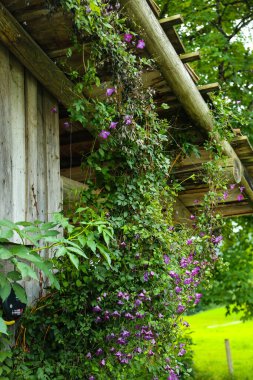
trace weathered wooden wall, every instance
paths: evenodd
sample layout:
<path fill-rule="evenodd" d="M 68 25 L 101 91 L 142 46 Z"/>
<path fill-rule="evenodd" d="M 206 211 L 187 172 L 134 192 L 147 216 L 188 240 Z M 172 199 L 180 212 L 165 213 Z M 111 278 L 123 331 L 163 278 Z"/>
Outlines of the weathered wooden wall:
<path fill-rule="evenodd" d="M 0 44 L 0 219 L 8 219 L 15 222 L 24 220 L 29 221 L 38 220 L 47 221 L 51 219 L 52 213 L 60 210 L 62 201 L 61 192 L 59 143 L 59 115 L 50 110 L 57 105 L 57 102 L 18 61 L 5 47 Z M 33 299 L 39 287 L 32 281 L 25 284 L 29 298 Z"/>

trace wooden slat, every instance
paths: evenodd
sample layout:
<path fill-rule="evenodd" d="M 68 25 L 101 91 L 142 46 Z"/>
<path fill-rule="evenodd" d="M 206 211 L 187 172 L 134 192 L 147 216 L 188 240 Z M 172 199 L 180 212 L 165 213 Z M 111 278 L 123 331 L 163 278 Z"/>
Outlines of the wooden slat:
<path fill-rule="evenodd" d="M 160 24 L 162 27 L 164 31 L 166 31 L 176 25 L 179 25 L 183 23 L 184 21 L 182 15 L 178 14 L 176 15 L 175 15 L 161 19 L 159 20 Z"/>
<path fill-rule="evenodd" d="M 216 92 L 220 90 L 220 86 L 219 83 L 215 82 L 216 83 L 212 83 L 205 85 L 198 86 L 198 90 L 202 93 L 200 94 L 204 94 L 212 92 Z"/>
<path fill-rule="evenodd" d="M 1 187 L 0 196 L 0 219 L 12 219 L 12 172 L 10 148 L 11 144 L 12 136 L 11 132 L 9 114 L 10 116 L 10 78 L 9 53 L 7 49 L 0 44 L 0 116 L 0 183 Z"/>
<path fill-rule="evenodd" d="M 15 222 L 25 220 L 26 200 L 26 144 L 25 121 L 24 73 L 24 67 L 18 62 L 16 58 L 11 55 L 10 58 L 10 93 L 6 96 L 9 96 L 11 108 L 10 109 L 10 126 L 12 133 L 12 139 L 9 147 L 11 154 L 11 161 L 6 165 L 12 165 L 12 186 L 13 190 L 12 197 L 12 206 L 13 210 L 12 221 Z"/>
<path fill-rule="evenodd" d="M 194 61 L 199 60 L 201 59 L 200 52 L 198 51 L 195 52 L 182 54 L 180 54 L 180 58 L 183 63 L 193 62 Z"/>
<path fill-rule="evenodd" d="M 61 208 L 62 199 L 61 194 L 60 171 L 60 163 L 59 140 L 59 124 L 58 105 L 56 100 L 45 90 L 43 92 L 43 118 L 45 126 L 45 147 L 46 153 L 45 157 L 46 161 L 47 193 L 47 205 L 48 219 L 51 220 L 53 212 L 59 212 Z M 57 112 L 52 112 L 52 108 L 56 108 Z"/>
<path fill-rule="evenodd" d="M 69 81 L 65 75 L 49 58 L 24 29 L 20 25 L 16 20 L 0 2 L 0 39 L 30 72 L 42 83 L 44 87 L 48 89 L 63 105 L 68 106 L 74 100 L 74 87 L 71 81 Z"/>
<path fill-rule="evenodd" d="M 38 122 L 37 117 L 38 113 L 37 106 L 37 82 L 35 78 L 26 70 L 25 75 L 25 104 L 26 126 L 26 153 L 27 159 L 26 182 L 26 196 L 27 200 L 26 213 L 26 220 L 31 221 L 39 219 L 39 214 L 38 210 L 39 206 L 38 202 L 37 165 L 38 160 L 43 160 L 43 157 L 38 157 L 37 143 L 38 139 Z"/>

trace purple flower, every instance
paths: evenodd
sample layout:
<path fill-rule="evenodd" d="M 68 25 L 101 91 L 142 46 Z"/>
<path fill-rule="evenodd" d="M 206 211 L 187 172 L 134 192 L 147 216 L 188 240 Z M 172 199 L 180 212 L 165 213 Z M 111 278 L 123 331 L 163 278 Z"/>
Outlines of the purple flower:
<path fill-rule="evenodd" d="M 129 337 L 130 336 L 130 332 L 126 330 L 124 330 L 121 332 L 121 336 L 124 338 Z"/>
<path fill-rule="evenodd" d="M 191 245 L 193 243 L 193 239 L 188 239 L 186 243 L 187 245 Z"/>
<path fill-rule="evenodd" d="M 92 357 L 91 353 L 89 352 L 86 356 L 87 359 L 91 359 Z"/>
<path fill-rule="evenodd" d="M 162 319 L 163 317 L 164 319 L 164 315 L 160 313 L 158 314 L 158 318 Z"/>
<path fill-rule="evenodd" d="M 99 348 L 96 352 L 96 354 L 95 352 L 96 356 L 100 356 L 103 352 L 103 349 Z"/>
<path fill-rule="evenodd" d="M 181 348 L 178 354 L 178 356 L 184 356 L 186 352 L 186 350 L 182 348 L 182 350 Z"/>
<path fill-rule="evenodd" d="M 236 103 L 239 104 L 242 102 L 239 100 L 237 100 Z"/>
<path fill-rule="evenodd" d="M 152 277 L 154 277 L 155 273 L 154 271 L 151 271 L 149 275 Z"/>
<path fill-rule="evenodd" d="M 111 351 L 113 353 L 115 350 L 114 346 L 113 348 L 112 346 L 110 349 L 110 353 Z"/>
<path fill-rule="evenodd" d="M 223 236 L 221 235 L 220 235 L 216 237 L 212 237 L 211 241 L 212 241 L 213 244 L 218 244 L 223 240 Z"/>
<path fill-rule="evenodd" d="M 100 318 L 99 316 L 95 319 L 95 323 L 98 323 L 102 322 L 101 316 Z"/>
<path fill-rule="evenodd" d="M 99 135 L 99 137 L 104 138 L 102 139 L 107 139 L 109 137 L 110 133 L 109 131 L 103 130 L 102 130 Z"/>
<path fill-rule="evenodd" d="M 191 284 L 193 280 L 190 276 L 188 279 L 187 277 L 184 281 L 184 284 L 187 285 Z"/>
<path fill-rule="evenodd" d="M 106 336 L 106 341 L 109 341 L 115 338 L 115 334 L 113 333 L 109 334 Z"/>
<path fill-rule="evenodd" d="M 116 303 L 119 305 L 124 305 L 124 302 L 121 300 L 120 300 Z"/>
<path fill-rule="evenodd" d="M 175 291 L 178 295 L 182 290 L 182 288 L 177 286 L 175 289 Z"/>
<path fill-rule="evenodd" d="M 145 43 L 143 39 L 139 39 L 141 40 L 138 40 L 136 47 L 136 48 L 140 49 L 144 49 L 145 45 Z"/>
<path fill-rule="evenodd" d="M 121 364 L 129 364 L 129 359 L 125 358 L 122 358 L 120 361 Z"/>
<path fill-rule="evenodd" d="M 63 126 L 64 126 L 65 129 L 68 129 L 70 127 L 70 123 L 68 122 L 64 122 Z"/>
<path fill-rule="evenodd" d="M 128 343 L 123 337 L 119 337 L 117 340 L 117 343 L 121 345 L 126 345 Z"/>
<path fill-rule="evenodd" d="M 90 380 L 95 380 L 95 377 L 94 376 L 90 376 L 89 379 Z"/>
<path fill-rule="evenodd" d="M 179 304 L 177 309 L 177 313 L 180 314 L 184 312 L 185 311 L 185 307 L 183 305 Z"/>
<path fill-rule="evenodd" d="M 133 116 L 131 115 L 125 115 L 124 118 L 124 123 L 127 125 L 131 125 L 132 124 Z"/>
<path fill-rule="evenodd" d="M 239 201 L 242 201 L 244 198 L 243 194 L 239 194 L 237 197 L 238 202 Z"/>
<path fill-rule="evenodd" d="M 188 322 L 186 321 L 184 321 L 183 324 L 185 327 L 189 327 L 190 326 Z"/>
<path fill-rule="evenodd" d="M 130 313 L 129 312 L 125 314 L 125 318 L 128 319 L 133 320 L 134 318 L 134 316 Z"/>
<path fill-rule="evenodd" d="M 115 356 L 119 358 L 122 357 L 122 353 L 119 351 L 115 353 Z"/>
<path fill-rule="evenodd" d="M 194 214 L 193 216 L 192 213 L 189 218 L 191 219 L 189 220 L 194 220 L 196 218 Z"/>
<path fill-rule="evenodd" d="M 106 96 L 110 96 L 114 94 L 116 91 L 116 89 L 114 88 L 108 88 L 106 91 Z"/>
<path fill-rule="evenodd" d="M 52 107 L 50 111 L 52 112 L 50 113 L 57 113 L 57 109 L 56 105 Z"/>
<path fill-rule="evenodd" d="M 93 310 L 91 311 L 96 312 L 101 312 L 102 310 L 100 306 L 98 305 L 97 305 L 91 309 Z"/>
<path fill-rule="evenodd" d="M 139 347 L 138 347 L 134 349 L 134 352 L 141 353 L 142 353 L 142 349 Z"/>
<path fill-rule="evenodd" d="M 228 197 L 228 191 L 225 191 L 223 194 L 223 198 L 225 201 Z"/>
<path fill-rule="evenodd" d="M 194 204 L 198 204 L 200 201 L 197 199 L 195 199 L 194 202 Z"/>
<path fill-rule="evenodd" d="M 124 241 L 123 240 L 120 244 L 121 247 L 124 248 L 126 247 L 126 242 Z"/>
<path fill-rule="evenodd" d="M 170 260 L 170 257 L 167 255 L 163 255 L 163 258 L 164 262 L 166 265 L 169 264 Z"/>
<path fill-rule="evenodd" d="M 199 275 L 198 274 L 200 271 L 200 269 L 201 268 L 197 267 L 193 269 L 191 273 L 193 276 Z"/>
<path fill-rule="evenodd" d="M 174 230 L 174 226 L 170 226 L 169 228 L 168 226 L 168 231 L 173 231 Z"/>
<path fill-rule="evenodd" d="M 91 12 L 91 8 L 88 6 L 87 5 L 85 9 L 87 14 L 89 14 Z"/>
<path fill-rule="evenodd" d="M 118 122 L 111 122 L 109 128 L 111 129 L 115 129 L 117 126 Z"/>
<path fill-rule="evenodd" d="M 246 189 L 244 188 L 246 187 L 243 186 L 239 187 L 241 193 Z"/>
<path fill-rule="evenodd" d="M 130 43 L 133 37 L 133 35 L 129 33 L 125 33 L 124 36 L 124 41 L 128 43 Z"/>
<path fill-rule="evenodd" d="M 100 362 L 100 366 L 104 367 L 106 364 L 105 358 L 104 360 L 103 358 Z"/>
<path fill-rule="evenodd" d="M 230 188 L 231 190 L 235 189 L 236 185 L 237 184 L 230 184 Z"/>
<path fill-rule="evenodd" d="M 120 317 L 120 313 L 118 311 L 114 311 L 111 315 L 113 317 Z"/>
<path fill-rule="evenodd" d="M 135 313 L 136 318 L 141 319 L 143 319 L 145 315 L 146 314 L 139 313 L 141 312 L 136 312 L 136 315 Z"/>
<path fill-rule="evenodd" d="M 169 274 L 170 277 L 175 279 L 179 278 L 179 276 L 176 272 L 172 271 L 170 271 Z"/>
<path fill-rule="evenodd" d="M 148 355 L 149 356 L 154 356 L 154 352 L 151 350 L 149 350 Z"/>
<path fill-rule="evenodd" d="M 142 301 L 138 299 L 134 302 L 135 307 L 136 306 L 137 307 L 141 305 L 142 303 Z"/>
<path fill-rule="evenodd" d="M 173 370 L 170 371 L 170 376 L 166 379 L 169 380 L 179 380 L 178 376 L 177 376 Z"/>
<path fill-rule="evenodd" d="M 149 276 L 148 272 L 145 272 L 143 278 L 145 279 L 143 280 L 147 282 L 149 280 Z"/>

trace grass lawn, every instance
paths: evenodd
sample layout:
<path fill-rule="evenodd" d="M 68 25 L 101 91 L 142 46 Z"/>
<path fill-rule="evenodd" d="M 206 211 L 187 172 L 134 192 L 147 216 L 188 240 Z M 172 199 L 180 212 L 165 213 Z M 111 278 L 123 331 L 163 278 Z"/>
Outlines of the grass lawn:
<path fill-rule="evenodd" d="M 231 379 L 228 375 L 228 368 L 226 358 L 224 339 L 229 339 L 231 348 L 234 371 L 234 379 L 239 380 L 253 380 L 253 321 L 239 323 L 239 316 L 235 314 L 225 317 L 225 308 L 217 308 L 208 311 L 202 312 L 186 318 L 190 324 L 193 332 L 192 337 L 195 345 L 194 350 L 195 354 L 194 359 L 196 374 L 196 379 L 201 380 L 220 380 Z"/>

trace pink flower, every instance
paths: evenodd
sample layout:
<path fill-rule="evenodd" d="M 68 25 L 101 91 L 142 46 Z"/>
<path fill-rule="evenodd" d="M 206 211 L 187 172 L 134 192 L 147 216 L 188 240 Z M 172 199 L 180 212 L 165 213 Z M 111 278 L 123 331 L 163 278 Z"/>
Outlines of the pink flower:
<path fill-rule="evenodd" d="M 237 197 L 238 202 L 239 201 L 242 201 L 244 198 L 243 194 L 239 194 Z"/>
<path fill-rule="evenodd" d="M 99 135 L 99 137 L 104 138 L 102 139 L 107 139 L 109 137 L 110 133 L 109 131 L 102 130 Z"/>
<path fill-rule="evenodd" d="M 116 89 L 114 88 L 108 88 L 106 91 L 106 96 L 110 96 L 114 94 L 116 91 Z"/>
<path fill-rule="evenodd" d="M 233 190 L 235 188 L 236 184 L 230 184 L 230 189 Z"/>
<path fill-rule="evenodd" d="M 52 107 L 50 111 L 53 113 L 57 113 L 57 109 L 56 105 Z"/>
<path fill-rule="evenodd" d="M 186 243 L 187 245 L 191 245 L 193 242 L 193 240 L 192 239 L 188 239 Z"/>
<path fill-rule="evenodd" d="M 109 128 L 111 129 L 115 129 L 117 126 L 118 122 L 111 122 Z"/>
<path fill-rule="evenodd" d="M 130 43 L 133 37 L 133 35 L 129 33 L 125 33 L 127 34 L 124 34 L 124 41 L 128 43 Z"/>
<path fill-rule="evenodd" d="M 145 45 L 145 43 L 143 39 L 139 40 L 138 41 L 136 47 L 136 48 L 140 49 L 144 49 Z"/>
<path fill-rule="evenodd" d="M 246 187 L 243 186 L 239 187 L 241 193 L 246 189 L 244 188 Z"/>
<path fill-rule="evenodd" d="M 223 195 L 223 199 L 226 200 L 228 197 L 228 191 L 225 191 Z"/>
<path fill-rule="evenodd" d="M 125 115 L 124 118 L 124 123 L 127 125 L 131 125 L 132 123 L 133 116 L 131 115 Z"/>
<path fill-rule="evenodd" d="M 195 218 L 195 216 L 194 215 L 190 215 L 190 220 L 194 220 Z"/>

